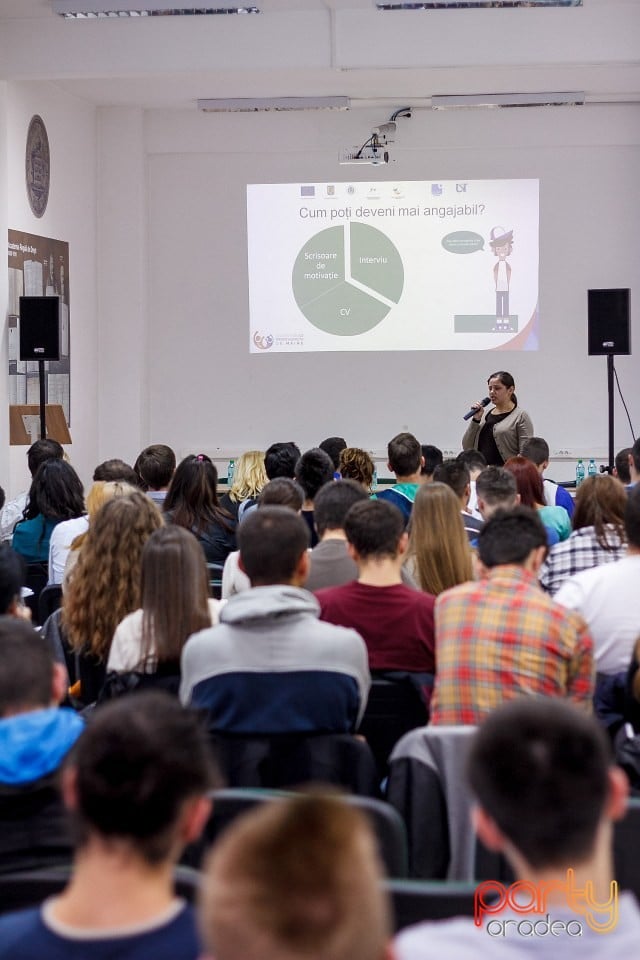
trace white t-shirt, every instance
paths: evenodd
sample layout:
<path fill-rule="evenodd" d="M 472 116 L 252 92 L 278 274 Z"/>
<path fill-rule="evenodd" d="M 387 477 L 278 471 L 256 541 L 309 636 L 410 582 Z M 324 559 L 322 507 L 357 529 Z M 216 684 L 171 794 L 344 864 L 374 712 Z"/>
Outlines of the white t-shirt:
<path fill-rule="evenodd" d="M 89 524 L 87 515 L 65 521 L 56 525 L 51 535 L 50 541 L 48 570 L 49 570 L 49 584 L 62 584 L 67 560 L 71 545 L 74 539 L 88 530 Z"/>
<path fill-rule="evenodd" d="M 155 667 L 156 663 L 152 645 L 151 656 L 143 663 L 142 658 L 142 636 L 143 610 L 140 608 L 126 616 L 116 628 L 110 650 L 107 665 L 107 672 L 152 671 Z M 212 626 L 217 624 L 221 607 L 224 602 L 209 598 L 208 603 Z"/>

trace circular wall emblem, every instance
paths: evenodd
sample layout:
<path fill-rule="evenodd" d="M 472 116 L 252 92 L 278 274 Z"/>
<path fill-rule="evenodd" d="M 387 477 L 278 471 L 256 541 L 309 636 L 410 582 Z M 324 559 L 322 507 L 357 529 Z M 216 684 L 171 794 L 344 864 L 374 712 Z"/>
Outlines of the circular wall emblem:
<path fill-rule="evenodd" d="M 44 122 L 40 116 L 34 115 L 30 122 L 27 136 L 25 160 L 25 176 L 27 193 L 31 209 L 34 215 L 39 218 L 43 216 L 48 202 L 50 179 L 50 155 L 48 138 Z"/>

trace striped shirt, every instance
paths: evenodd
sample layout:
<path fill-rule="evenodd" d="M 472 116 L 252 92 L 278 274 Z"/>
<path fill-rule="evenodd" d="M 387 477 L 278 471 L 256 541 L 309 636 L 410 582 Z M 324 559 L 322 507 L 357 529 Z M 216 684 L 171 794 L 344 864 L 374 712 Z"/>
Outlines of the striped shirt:
<path fill-rule="evenodd" d="M 568 539 L 552 547 L 541 569 L 539 577 L 541 585 L 551 596 L 555 595 L 565 580 L 580 572 L 603 564 L 621 559 L 626 554 L 626 545 L 620 538 L 612 524 L 607 526 L 607 539 L 612 548 L 607 550 L 598 543 L 594 526 L 581 528 L 573 532 Z"/>
<path fill-rule="evenodd" d="M 442 725 L 479 724 L 489 712 L 505 701 L 521 695 L 567 697 L 586 709 L 590 709 L 594 683 L 593 642 L 583 617 L 561 607 L 543 593 L 532 574 L 520 567 L 508 565 L 494 568 L 486 580 L 466 583 L 444 592 L 436 600 L 436 675 L 430 722 Z"/>

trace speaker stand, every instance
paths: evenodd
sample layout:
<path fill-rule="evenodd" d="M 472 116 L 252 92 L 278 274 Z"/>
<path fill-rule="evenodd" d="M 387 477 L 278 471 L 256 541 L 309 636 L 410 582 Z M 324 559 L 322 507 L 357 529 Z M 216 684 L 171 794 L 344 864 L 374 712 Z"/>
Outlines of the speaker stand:
<path fill-rule="evenodd" d="M 44 365 L 45 361 L 38 359 L 39 391 L 40 432 L 40 439 L 46 439 L 46 415 L 45 392 L 45 376 Z"/>
<path fill-rule="evenodd" d="M 614 466 L 614 353 L 607 353 L 607 378 L 608 400 L 608 471 L 611 476 Z"/>

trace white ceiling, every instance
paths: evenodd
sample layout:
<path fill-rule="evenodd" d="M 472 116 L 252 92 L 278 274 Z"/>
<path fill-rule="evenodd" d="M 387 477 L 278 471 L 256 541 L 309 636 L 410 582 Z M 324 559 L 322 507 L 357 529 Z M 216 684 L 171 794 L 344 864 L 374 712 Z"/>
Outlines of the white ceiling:
<path fill-rule="evenodd" d="M 431 94 L 505 92 L 584 91 L 591 102 L 640 101 L 640 0 L 584 0 L 584 7 L 384 12 L 375 10 L 374 0 L 252 0 L 264 10 L 260 15 L 126 19 L 114 21 L 65 21 L 51 12 L 50 0 L 0 0 L 0 80 L 50 80 L 68 92 L 100 105 L 137 105 L 147 108 L 194 109 L 197 98 L 341 94 L 352 98 L 354 106 L 428 106 Z"/>

